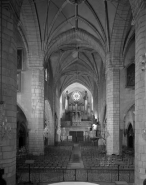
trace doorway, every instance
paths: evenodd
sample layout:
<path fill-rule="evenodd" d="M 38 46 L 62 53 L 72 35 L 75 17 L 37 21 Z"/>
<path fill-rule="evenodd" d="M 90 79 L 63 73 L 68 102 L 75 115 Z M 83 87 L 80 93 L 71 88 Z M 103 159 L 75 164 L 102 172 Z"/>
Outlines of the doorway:
<path fill-rule="evenodd" d="M 71 131 L 70 130 L 69 135 L 72 136 L 72 141 L 75 142 L 79 142 L 83 141 L 83 131 Z"/>
<path fill-rule="evenodd" d="M 131 123 L 130 122 L 127 132 L 127 144 L 128 148 L 129 148 L 133 149 L 134 147 L 134 133 L 133 128 Z"/>

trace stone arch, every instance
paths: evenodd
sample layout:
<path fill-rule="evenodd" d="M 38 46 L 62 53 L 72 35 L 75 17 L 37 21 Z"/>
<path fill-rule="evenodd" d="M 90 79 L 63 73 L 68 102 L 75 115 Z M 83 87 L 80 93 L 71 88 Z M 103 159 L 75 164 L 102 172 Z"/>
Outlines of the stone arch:
<path fill-rule="evenodd" d="M 37 66 L 42 66 L 43 64 L 43 57 L 44 57 L 42 49 L 42 42 L 40 26 L 39 20 L 37 16 L 37 11 L 35 5 L 35 1 L 25 0 L 22 5 L 20 15 L 20 21 L 22 21 L 18 24 L 22 23 L 20 27 L 19 25 L 19 31 L 21 32 L 21 36 L 23 33 L 23 39 L 25 39 L 25 43 L 27 44 L 28 52 L 28 63 L 30 67 Z"/>
<path fill-rule="evenodd" d="M 74 83 L 78 83 L 86 87 L 91 93 L 93 96 L 93 92 L 91 87 L 86 83 L 84 83 L 86 82 L 79 79 L 73 79 L 70 81 L 66 84 L 64 84 L 66 85 L 62 87 L 62 92 L 70 85 Z"/>
<path fill-rule="evenodd" d="M 134 19 L 136 18 L 136 17 L 139 13 L 141 8 L 145 6 L 146 5 L 146 1 L 144 0 L 129 0 L 129 2 L 131 6 L 132 12 Z"/>
<path fill-rule="evenodd" d="M 22 39 L 22 41 L 23 41 L 26 52 L 27 57 L 28 59 L 29 50 L 28 41 L 27 40 L 25 31 L 22 24 L 21 23 L 20 21 L 18 24 L 18 27 L 17 27 Z"/>
<path fill-rule="evenodd" d="M 48 100 L 45 100 L 45 123 L 48 128 L 48 145 L 54 145 L 54 126 L 53 115 L 52 110 L 50 104 Z"/>
<path fill-rule="evenodd" d="M 48 51 L 46 53 L 46 58 L 45 56 L 46 60 L 45 58 L 46 62 L 47 60 L 54 51 L 58 50 L 58 48 L 64 44 L 68 40 L 70 40 L 74 38 L 75 39 L 79 39 L 88 43 L 89 47 L 93 48 L 94 49 L 98 52 L 101 57 L 103 62 L 105 61 L 105 53 L 104 46 L 101 45 L 100 41 L 86 31 L 81 29 L 75 30 L 76 29 L 72 29 L 70 30 L 69 30 L 61 34 L 55 38 L 49 43 L 47 47 Z"/>
<path fill-rule="evenodd" d="M 26 117 L 26 124 L 28 127 L 29 121 L 29 117 L 27 112 L 23 105 L 20 103 L 20 100 L 19 102 L 17 98 L 17 107 L 19 107 L 22 111 L 23 112 L 25 117 Z"/>
<path fill-rule="evenodd" d="M 135 29 L 133 26 L 132 28 L 127 36 L 125 40 L 123 52 L 123 59 L 125 59 L 127 53 L 133 43 L 135 44 Z"/>
<path fill-rule="evenodd" d="M 129 106 L 126 112 L 125 111 L 124 122 L 124 128 L 127 129 L 129 125 L 129 123 L 131 123 L 134 129 L 135 127 L 135 104 L 132 104 L 129 109 Z"/>
<path fill-rule="evenodd" d="M 131 23 L 132 17 L 131 8 L 129 2 L 126 0 L 119 2 L 118 4 L 116 13 L 113 25 L 111 40 L 110 49 L 111 56 L 110 63 L 114 65 L 122 65 L 123 63 L 123 49 L 126 36 L 127 32 L 128 32 L 130 23 Z M 119 28 L 120 25 L 120 30 Z"/>
<path fill-rule="evenodd" d="M 123 65 L 123 55 L 125 39 L 128 37 L 127 32 L 129 32 L 130 25 L 131 25 L 133 21 L 133 24 L 135 24 L 135 20 L 138 15 L 142 9 L 146 6 L 146 4 L 144 0 L 132 0 L 126 1 L 128 0 L 122 0 L 124 1 L 120 1 L 117 8 L 117 12 L 116 13 L 114 22 L 112 35 L 111 40 L 111 46 L 110 44 L 111 49 L 110 50 L 111 54 L 111 58 L 110 63 L 115 64 Z M 120 28 L 119 30 L 119 26 L 120 24 Z M 122 25 L 124 26 L 121 26 Z"/>

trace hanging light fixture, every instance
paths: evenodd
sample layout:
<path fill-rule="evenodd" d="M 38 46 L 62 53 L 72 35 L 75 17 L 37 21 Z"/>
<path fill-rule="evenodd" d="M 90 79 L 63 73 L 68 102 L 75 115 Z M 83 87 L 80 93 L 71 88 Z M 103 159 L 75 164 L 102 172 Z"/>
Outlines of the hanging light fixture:
<path fill-rule="evenodd" d="M 2 67 L 3 63 L 2 58 L 3 58 L 2 53 L 2 46 L 3 48 L 2 39 L 2 22 L 3 24 L 2 19 L 2 0 L 1 2 L 1 43 L 0 47 L 1 45 L 0 51 L 1 49 L 0 65 L 1 69 L 0 80 L 1 89 L 0 94 L 0 140 L 2 140 L 8 136 L 9 136 L 11 131 L 11 127 L 8 124 L 6 114 L 6 106 L 4 101 L 3 100 L 3 90 L 2 79 L 3 81 L 2 76 L 3 76 L 2 71 Z"/>

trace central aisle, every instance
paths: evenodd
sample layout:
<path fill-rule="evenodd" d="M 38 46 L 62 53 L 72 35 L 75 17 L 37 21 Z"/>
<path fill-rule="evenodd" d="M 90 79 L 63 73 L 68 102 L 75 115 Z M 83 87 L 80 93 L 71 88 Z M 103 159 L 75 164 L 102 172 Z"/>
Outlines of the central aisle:
<path fill-rule="evenodd" d="M 83 162 L 81 157 L 81 153 L 80 149 L 79 144 L 74 144 L 71 157 L 70 161 L 67 168 L 70 169 L 79 169 L 84 168 Z"/>

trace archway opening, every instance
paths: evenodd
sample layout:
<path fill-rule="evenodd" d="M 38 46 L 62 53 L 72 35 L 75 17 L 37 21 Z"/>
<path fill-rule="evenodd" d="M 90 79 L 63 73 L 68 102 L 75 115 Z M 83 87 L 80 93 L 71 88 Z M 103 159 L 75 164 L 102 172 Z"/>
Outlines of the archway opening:
<path fill-rule="evenodd" d="M 128 127 L 127 134 L 127 144 L 128 148 L 133 149 L 134 147 L 134 133 L 133 128 L 131 122 Z"/>
<path fill-rule="evenodd" d="M 26 149 L 27 147 L 27 134 L 28 136 L 27 132 L 28 134 L 27 129 L 27 120 L 25 115 L 22 110 L 18 105 L 17 108 L 17 149 L 18 151 L 22 149 Z"/>
<path fill-rule="evenodd" d="M 26 129 L 25 128 L 22 124 L 18 127 L 20 127 L 19 130 L 19 138 L 18 136 L 19 142 L 19 147 L 18 145 L 19 149 L 20 149 L 26 146 Z"/>

